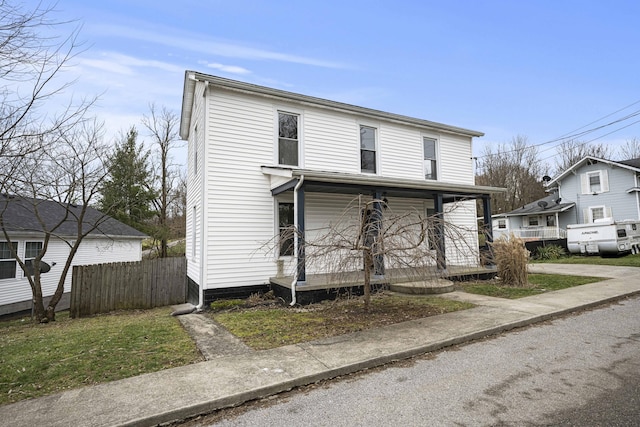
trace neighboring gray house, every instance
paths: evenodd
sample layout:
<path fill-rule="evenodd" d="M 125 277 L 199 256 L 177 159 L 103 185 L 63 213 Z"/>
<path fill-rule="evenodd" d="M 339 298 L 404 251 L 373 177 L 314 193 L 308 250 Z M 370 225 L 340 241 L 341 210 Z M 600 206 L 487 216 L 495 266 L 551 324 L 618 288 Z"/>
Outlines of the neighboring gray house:
<path fill-rule="evenodd" d="M 512 233 L 526 240 L 566 239 L 566 225 L 571 224 L 591 223 L 600 218 L 612 218 L 617 221 L 640 219 L 640 158 L 622 161 L 614 161 L 587 156 L 554 178 L 547 181 L 545 185 L 550 195 L 510 212 L 493 216 L 494 237 Z"/>
<path fill-rule="evenodd" d="M 31 309 L 32 293 L 28 280 L 12 254 L 10 245 L 14 247 L 21 259 L 27 261 L 33 258 L 43 247 L 45 234 L 43 230 L 53 231 L 46 253 L 42 260 L 51 266 L 50 271 L 41 275 L 42 290 L 45 301 L 54 294 L 64 266 L 70 252 L 70 246 L 76 240 L 78 231 L 78 221 L 73 217 L 80 212 L 81 207 L 73 205 L 65 206 L 53 201 L 33 199 L 2 194 L 0 198 L 0 222 L 9 235 L 8 240 L 0 228 L 0 316 Z M 146 237 L 143 233 L 92 208 L 87 208 L 83 225 L 85 231 L 97 226 L 82 241 L 73 259 L 72 266 L 116 262 L 140 261 L 142 256 L 142 240 Z M 65 294 L 56 309 L 64 309 L 69 307 L 68 293 L 71 286 L 71 270 L 65 279 Z"/>

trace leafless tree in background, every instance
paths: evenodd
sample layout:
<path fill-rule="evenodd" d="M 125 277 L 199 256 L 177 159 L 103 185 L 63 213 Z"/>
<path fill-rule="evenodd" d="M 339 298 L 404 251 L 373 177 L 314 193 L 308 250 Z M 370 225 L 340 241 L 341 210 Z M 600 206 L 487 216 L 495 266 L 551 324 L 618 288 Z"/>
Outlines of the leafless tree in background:
<path fill-rule="evenodd" d="M 154 203 L 157 214 L 157 223 L 153 238 L 159 243 L 158 257 L 167 257 L 168 240 L 170 235 L 169 222 L 169 209 L 179 195 L 174 192 L 179 173 L 175 165 L 171 163 L 170 151 L 181 143 L 178 134 L 179 119 L 177 115 L 164 107 L 159 108 L 151 103 L 149 115 L 143 118 L 143 124 L 148 130 L 152 138 L 152 143 L 157 149 L 158 162 L 156 169 L 157 184 L 156 189 L 158 197 Z"/>
<path fill-rule="evenodd" d="M 70 23 L 56 21 L 50 18 L 54 9 L 39 4 L 33 8 L 29 8 L 18 2 L 0 1 L 0 158 L 18 157 L 43 149 L 46 135 L 71 129 L 84 119 L 87 110 L 92 104 L 94 100 L 69 101 L 64 103 L 58 114 L 47 114 L 50 105 L 60 101 L 57 96 L 69 89 L 74 81 L 63 81 L 63 70 L 80 51 L 81 45 L 78 41 L 78 28 L 73 29 L 65 36 L 51 35 L 58 30 L 63 30 Z M 12 190 L 4 185 L 4 180 L 0 180 L 0 192 L 8 192 Z M 11 174 L 6 163 L 1 168 L 3 176 Z M 15 162 L 9 162 L 9 166 L 15 166 Z"/>
<path fill-rule="evenodd" d="M 554 174 L 557 175 L 561 173 L 585 157 L 590 156 L 603 159 L 611 159 L 613 154 L 611 147 L 601 143 L 587 143 L 572 139 L 564 141 L 556 147 L 557 155 L 555 165 L 555 170 Z"/>
<path fill-rule="evenodd" d="M 492 207 L 493 213 L 501 213 L 508 212 L 545 196 L 542 178 L 547 172 L 539 160 L 537 147 L 530 146 L 526 137 L 522 136 L 516 136 L 507 144 L 499 144 L 495 150 L 489 146 L 486 147 L 482 156 L 479 160 L 476 175 L 476 184 L 490 186 L 507 188 L 506 193 L 495 195 L 492 201 Z"/>
<path fill-rule="evenodd" d="M 623 146 L 621 146 L 619 150 L 620 154 L 620 160 L 627 160 L 640 158 L 640 139 L 634 137 L 634 138 L 627 140 Z"/>

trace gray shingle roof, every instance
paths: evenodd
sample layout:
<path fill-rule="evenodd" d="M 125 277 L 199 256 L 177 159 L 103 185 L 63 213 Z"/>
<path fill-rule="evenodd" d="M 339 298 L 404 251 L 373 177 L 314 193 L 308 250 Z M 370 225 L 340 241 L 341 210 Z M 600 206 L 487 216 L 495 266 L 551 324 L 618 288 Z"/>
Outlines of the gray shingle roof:
<path fill-rule="evenodd" d="M 0 220 L 7 231 L 33 233 L 41 233 L 47 231 L 51 231 L 55 228 L 54 234 L 61 236 L 76 236 L 78 232 L 78 218 L 83 206 L 71 205 L 66 205 L 53 201 L 28 198 L 17 196 L 8 196 L 4 194 L 0 196 Z M 95 209 L 87 207 L 82 224 L 82 230 L 84 234 L 93 227 L 96 226 L 94 230 L 89 233 L 90 236 L 102 235 L 128 237 L 145 238 L 145 234 L 113 218 L 106 215 Z"/>
<path fill-rule="evenodd" d="M 532 215 L 544 213 L 547 214 L 565 211 L 576 204 L 572 202 L 568 203 L 561 203 L 561 199 L 554 193 L 516 209 L 506 213 L 497 215 L 495 216 L 511 216 Z"/>

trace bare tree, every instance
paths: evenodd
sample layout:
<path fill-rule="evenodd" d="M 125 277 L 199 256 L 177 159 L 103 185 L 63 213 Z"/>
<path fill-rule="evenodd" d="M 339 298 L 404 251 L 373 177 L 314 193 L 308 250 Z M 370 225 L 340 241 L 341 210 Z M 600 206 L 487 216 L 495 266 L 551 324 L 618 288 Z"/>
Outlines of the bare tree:
<path fill-rule="evenodd" d="M 476 179 L 476 184 L 506 188 L 507 191 L 494 197 L 492 207 L 494 213 L 508 212 L 545 196 L 544 187 L 542 183 L 542 177 L 547 173 L 538 158 L 538 152 L 537 147 L 529 145 L 526 136 L 516 136 L 507 144 L 500 144 L 494 151 L 490 146 L 486 147 L 482 156 L 479 161 Z"/>
<path fill-rule="evenodd" d="M 88 235 L 98 229 L 110 217 L 90 208 L 107 173 L 103 161 L 106 157 L 107 146 L 102 142 L 102 126 L 94 121 L 88 121 L 70 131 L 54 133 L 47 138 L 47 149 L 34 152 L 19 158 L 13 158 L 20 167 L 13 167 L 15 174 L 8 183 L 19 195 L 3 195 L 0 205 L 0 229 L 9 249 L 31 286 L 35 320 L 39 322 L 55 321 L 55 309 L 64 292 L 64 285 L 79 246 Z M 41 277 L 43 261 L 52 239 L 62 240 L 68 247 L 69 251 L 54 293 L 45 308 Z M 14 240 L 16 233 L 34 233 L 42 237 L 42 244 L 32 255 L 18 253 Z M 21 219 L 16 221 L 18 215 Z"/>
<path fill-rule="evenodd" d="M 159 242 L 158 256 L 167 258 L 167 253 L 169 233 L 169 208 L 177 195 L 173 191 L 177 174 L 176 168 L 171 162 L 170 151 L 180 143 L 178 132 L 179 119 L 177 115 L 164 107 L 160 108 L 151 103 L 149 115 L 143 118 L 143 124 L 148 130 L 158 151 L 159 164 L 156 173 L 158 183 L 156 188 L 158 196 L 154 203 L 157 214 L 157 226 L 154 232 L 154 239 Z"/>
<path fill-rule="evenodd" d="M 634 138 L 627 140 L 624 145 L 620 147 L 620 154 L 621 160 L 627 160 L 640 158 L 640 139 L 634 137 Z"/>
<path fill-rule="evenodd" d="M 64 69 L 80 50 L 81 45 L 78 41 L 78 28 L 73 29 L 66 37 L 58 37 L 44 34 L 45 30 L 50 31 L 64 28 L 69 23 L 57 21 L 50 18 L 53 12 L 52 7 L 44 7 L 41 2 L 34 9 L 29 9 L 19 2 L 0 1 L 0 158 L 19 157 L 42 149 L 43 135 L 58 132 L 63 132 L 72 128 L 82 120 L 93 100 L 83 100 L 78 103 L 71 101 L 55 115 L 47 114 L 45 108 L 72 85 L 74 81 L 64 81 L 60 78 Z M 8 188 L 0 188 L 5 193 Z M 5 176 L 9 172 L 5 169 Z"/>
<path fill-rule="evenodd" d="M 377 275 L 384 275 L 384 281 L 394 281 L 400 278 L 426 283 L 439 277 L 444 270 L 444 250 L 446 241 L 447 252 L 455 262 L 470 265 L 479 266 L 477 230 L 466 229 L 446 220 L 447 216 L 455 214 L 456 210 L 474 205 L 472 201 L 447 204 L 446 213 L 430 215 L 415 209 L 394 212 L 386 200 L 359 196 L 348 204 L 341 214 L 319 229 L 306 229 L 300 250 L 305 254 L 305 266 L 308 271 L 324 272 L 330 281 L 336 283 L 363 283 L 365 311 L 369 309 L 372 285 Z M 293 226 L 282 230 L 282 234 L 265 246 L 270 253 L 281 247 L 283 242 L 293 242 L 298 236 Z"/>
<path fill-rule="evenodd" d="M 557 153 L 555 165 L 555 173 L 556 175 L 561 173 L 585 157 L 590 156 L 603 159 L 610 159 L 612 156 L 612 152 L 611 147 L 601 143 L 587 143 L 571 139 L 562 142 L 556 147 Z"/>

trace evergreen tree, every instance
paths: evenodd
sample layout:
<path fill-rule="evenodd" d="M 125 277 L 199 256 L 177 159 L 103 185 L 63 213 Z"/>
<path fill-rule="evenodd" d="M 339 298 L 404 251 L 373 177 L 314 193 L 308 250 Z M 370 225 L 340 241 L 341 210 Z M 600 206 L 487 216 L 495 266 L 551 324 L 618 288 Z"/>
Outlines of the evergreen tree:
<path fill-rule="evenodd" d="M 153 177 L 149 165 L 149 152 L 144 152 L 143 144 L 137 145 L 137 130 L 133 126 L 127 133 L 121 143 L 116 145 L 116 150 L 108 160 L 108 176 L 102 187 L 101 192 L 102 197 L 100 205 L 102 211 L 135 228 L 147 232 L 147 221 L 153 217 L 152 202 L 156 196 L 151 187 Z"/>

